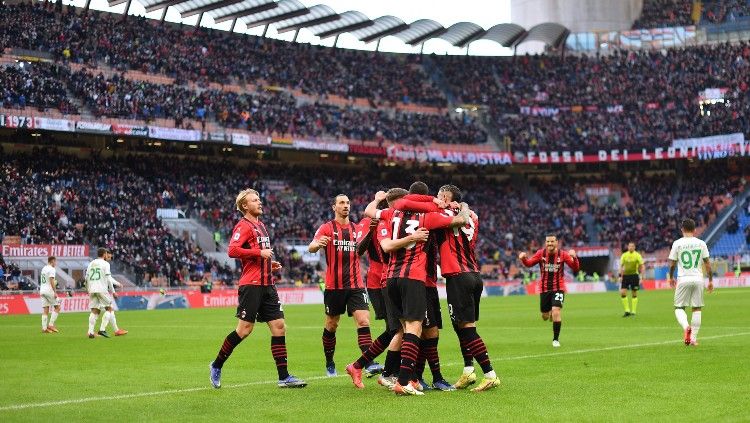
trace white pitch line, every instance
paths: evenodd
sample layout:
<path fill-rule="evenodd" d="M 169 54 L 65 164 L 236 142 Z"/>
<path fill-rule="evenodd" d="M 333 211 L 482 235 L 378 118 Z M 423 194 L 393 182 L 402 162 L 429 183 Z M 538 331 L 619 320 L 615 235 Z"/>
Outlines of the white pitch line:
<path fill-rule="evenodd" d="M 38 403 L 17 404 L 15 405 L 0 407 L 0 411 L 20 410 L 24 409 L 45 407 L 101 401 L 128 399 L 157 395 L 186 393 L 199 391 L 214 390 L 212 386 L 156 391 L 110 396 L 90 397 L 84 398 Z M 232 385 L 222 386 L 222 389 L 226 389 L 239 388 L 256 385 L 273 384 L 275 381 L 256 381 Z M 324 376 L 306 378 L 306 380 L 312 380 L 327 379 L 330 377 Z"/>
<path fill-rule="evenodd" d="M 215 389 L 213 387 L 206 386 L 200 387 L 178 389 L 137 393 L 108 396 L 92 397 L 48 402 L 19 404 L 0 407 L 0 411 L 11 411 L 35 408 L 39 408 L 99 401 L 106 401 L 128 399 L 161 395 L 185 393 L 211 390 Z M 580 354 L 624 349 L 628 349 L 682 343 L 682 340 L 671 340 L 658 342 L 626 345 L 551 353 L 510 357 L 500 358 L 494 358 L 493 361 L 508 361 L 566 355 Z M 256 381 L 233 385 L 223 386 L 222 389 L 240 388 L 249 386 L 260 385 L 269 385 L 275 383 L 272 381 Z M 750 335 L 750 331 L 741 333 L 720 335 L 701 337 L 702 340 L 723 338 Z M 320 376 L 305 378 L 309 380 L 331 379 L 326 376 Z"/>
<path fill-rule="evenodd" d="M 530 355 L 500 358 L 493 358 L 492 361 L 507 361 L 558 356 L 563 355 L 571 355 L 615 350 L 626 349 L 665 345 L 685 342 L 682 340 L 670 340 L 670 341 L 625 345 L 608 347 L 569 351 L 565 351 L 554 353 L 550 353 Z M 701 337 L 700 340 L 715 339 L 731 337 L 750 335 L 750 332 L 744 332 L 742 333 L 730 334 Z"/>

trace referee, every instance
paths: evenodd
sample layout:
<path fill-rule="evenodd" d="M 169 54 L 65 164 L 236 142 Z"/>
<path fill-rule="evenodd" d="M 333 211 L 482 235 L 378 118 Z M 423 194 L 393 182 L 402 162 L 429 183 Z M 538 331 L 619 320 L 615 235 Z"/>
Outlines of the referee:
<path fill-rule="evenodd" d="M 620 260 L 621 298 L 624 309 L 624 313 L 623 317 L 628 317 L 636 314 L 638 300 L 637 295 L 640 283 L 640 275 L 644 270 L 644 263 L 641 255 L 636 250 L 635 243 L 630 242 L 627 247 L 628 251 L 623 253 Z M 632 305 L 629 306 L 627 295 L 628 288 L 632 293 Z"/>

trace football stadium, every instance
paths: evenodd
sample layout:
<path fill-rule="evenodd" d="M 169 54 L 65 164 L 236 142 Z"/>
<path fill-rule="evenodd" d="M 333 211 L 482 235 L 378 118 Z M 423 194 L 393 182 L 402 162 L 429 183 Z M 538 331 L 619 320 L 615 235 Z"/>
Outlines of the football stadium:
<path fill-rule="evenodd" d="M 750 0 L 471 0 L 467 1 L 275 0 L 0 0 L 0 421 L 391 421 L 395 419 L 429 421 L 746 421 L 750 403 L 750 320 L 742 305 L 750 300 Z"/>

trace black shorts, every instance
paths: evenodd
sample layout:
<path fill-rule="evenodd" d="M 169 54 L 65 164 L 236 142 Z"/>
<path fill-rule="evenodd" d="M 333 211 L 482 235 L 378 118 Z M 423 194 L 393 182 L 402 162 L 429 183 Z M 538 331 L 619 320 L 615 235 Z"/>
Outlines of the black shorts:
<path fill-rule="evenodd" d="M 375 316 L 375 320 L 382 320 L 386 319 L 386 307 L 384 295 L 383 293 L 384 289 L 381 288 L 377 289 L 367 289 L 367 293 L 369 300 L 370 304 L 374 310 Z"/>
<path fill-rule="evenodd" d="M 386 316 L 386 330 L 392 333 L 397 331 L 401 329 L 402 325 L 396 312 L 395 306 L 389 297 L 387 288 L 382 288 L 380 291 L 384 301 Z"/>
<path fill-rule="evenodd" d="M 421 321 L 424 319 L 427 307 L 426 302 L 426 291 L 424 283 L 418 280 L 402 278 L 392 278 L 387 281 L 388 296 L 393 307 L 395 316 L 401 320 L 412 321 Z"/>
<path fill-rule="evenodd" d="M 475 272 L 467 272 L 446 277 L 446 290 L 449 314 L 453 322 L 459 322 L 472 323 L 479 320 L 479 308 L 481 297 L 483 290 L 483 281 L 479 273 Z"/>
<path fill-rule="evenodd" d="M 542 313 L 546 313 L 551 311 L 553 307 L 557 307 L 562 308 L 563 306 L 565 294 L 563 291 L 548 291 L 540 294 L 540 309 Z"/>
<path fill-rule="evenodd" d="M 252 323 L 259 322 L 267 322 L 284 318 L 283 307 L 281 303 L 275 286 L 244 285 L 239 287 L 238 292 L 238 303 L 236 317 L 241 320 Z"/>
<path fill-rule="evenodd" d="M 640 278 L 638 274 L 634 274 L 632 275 L 623 275 L 621 285 L 621 289 L 626 289 L 638 290 L 640 283 Z"/>
<path fill-rule="evenodd" d="M 426 287 L 426 310 L 424 319 L 422 325 L 425 328 L 437 327 L 438 329 L 442 329 L 442 318 L 438 293 L 437 287 Z"/>
<path fill-rule="evenodd" d="M 369 311 L 367 293 L 364 288 L 352 288 L 354 289 L 324 290 L 324 296 L 325 314 L 331 316 L 337 316 L 346 313 L 351 317 L 355 311 L 361 310 L 365 310 Z"/>

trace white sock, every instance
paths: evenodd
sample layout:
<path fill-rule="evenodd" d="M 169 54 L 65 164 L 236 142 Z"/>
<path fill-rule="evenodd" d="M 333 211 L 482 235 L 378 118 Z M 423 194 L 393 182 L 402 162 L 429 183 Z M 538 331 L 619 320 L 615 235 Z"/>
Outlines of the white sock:
<path fill-rule="evenodd" d="M 94 332 L 94 328 L 96 323 L 97 317 L 97 315 L 92 312 L 89 316 L 89 323 L 88 332 L 89 334 L 93 334 Z"/>
<path fill-rule="evenodd" d="M 106 331 L 106 328 L 109 323 L 111 315 L 111 312 L 107 311 L 105 311 L 102 319 L 100 327 L 100 331 Z"/>
<path fill-rule="evenodd" d="M 119 328 L 116 321 L 116 318 L 114 310 L 110 313 L 110 323 L 112 327 L 115 332 L 119 330 Z"/>
<path fill-rule="evenodd" d="M 492 371 L 485 373 L 485 378 L 493 379 L 497 377 L 495 372 L 493 369 Z"/>
<path fill-rule="evenodd" d="M 682 326 L 683 330 L 687 329 L 689 325 L 687 317 L 685 310 L 680 308 L 676 308 L 675 311 L 675 315 L 679 324 Z"/>
<path fill-rule="evenodd" d="M 697 335 L 701 325 L 701 311 L 694 311 L 692 312 L 691 321 L 691 329 L 692 327 L 691 336 L 691 341 L 696 341 L 697 339 Z"/>
<path fill-rule="evenodd" d="M 474 372 L 474 367 L 472 366 L 466 366 L 468 367 L 464 367 L 463 373 L 464 375 L 468 375 Z"/>
<path fill-rule="evenodd" d="M 46 330 L 48 327 L 48 316 L 44 314 L 42 314 L 42 330 Z"/>
<path fill-rule="evenodd" d="M 54 325 L 59 314 L 59 313 L 55 311 L 51 311 L 51 316 L 49 324 L 50 326 L 54 326 Z"/>

